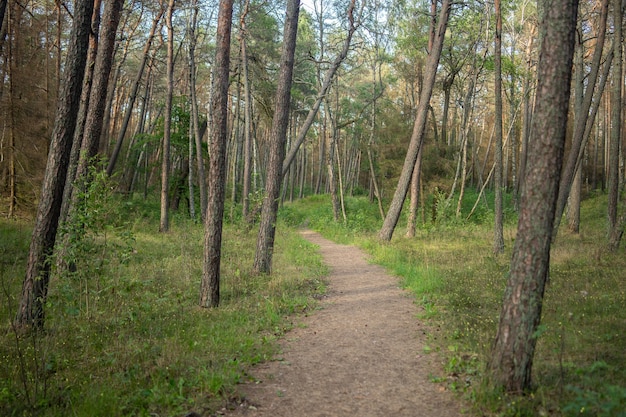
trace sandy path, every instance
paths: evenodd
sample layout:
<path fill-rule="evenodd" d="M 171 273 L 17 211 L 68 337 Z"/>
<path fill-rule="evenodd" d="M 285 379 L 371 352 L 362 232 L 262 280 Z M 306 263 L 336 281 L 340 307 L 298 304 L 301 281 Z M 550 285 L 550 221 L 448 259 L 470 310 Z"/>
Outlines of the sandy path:
<path fill-rule="evenodd" d="M 234 416 L 283 416 L 287 417 L 314 416 L 402 416 L 437 417 L 461 415 L 458 400 L 449 392 L 442 391 L 442 387 L 429 381 L 429 374 L 441 374 L 434 371 L 434 355 L 425 355 L 423 351 L 425 330 L 416 318 L 418 311 L 407 292 L 399 289 L 397 278 L 389 276 L 382 267 L 368 263 L 365 254 L 358 248 L 336 244 L 311 231 L 304 231 L 303 236 L 320 247 L 324 260 L 330 267 L 328 295 L 321 303 L 321 309 L 301 319 L 301 324 L 287 334 L 282 342 L 282 353 L 274 361 L 259 365 L 251 371 L 256 381 L 240 385 L 240 396 L 246 400 L 227 414 Z"/>

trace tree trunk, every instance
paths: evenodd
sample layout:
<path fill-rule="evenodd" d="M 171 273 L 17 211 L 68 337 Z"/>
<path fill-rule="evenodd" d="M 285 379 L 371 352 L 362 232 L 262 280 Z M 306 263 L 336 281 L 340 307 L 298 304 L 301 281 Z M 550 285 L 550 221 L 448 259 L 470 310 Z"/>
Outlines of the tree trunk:
<path fill-rule="evenodd" d="M 573 82 L 574 94 L 574 120 L 580 117 L 588 117 L 581 113 L 583 104 L 584 88 L 584 44 L 582 40 L 582 23 L 579 18 L 577 29 L 576 43 L 574 57 L 574 78 Z M 566 217 L 567 215 L 568 226 L 569 230 L 574 233 L 579 233 L 580 217 L 580 207 L 582 180 L 582 167 L 579 165 L 575 175 L 568 201 Z"/>
<path fill-rule="evenodd" d="M 261 209 L 261 219 L 255 254 L 254 269 L 256 273 L 270 273 L 272 261 L 280 188 L 284 173 L 283 166 L 290 107 L 291 91 L 298 24 L 300 0 L 288 0 L 287 5 L 283 45 L 280 70 L 276 95 L 274 117 L 272 125 L 269 161 L 266 179 L 266 190 Z"/>
<path fill-rule="evenodd" d="M 556 210 L 554 226 L 555 230 L 554 237 L 556 236 L 569 194 L 574 175 L 580 160 L 585 133 L 587 124 L 593 124 L 593 119 L 586 117 L 581 117 L 576 120 L 572 141 L 572 145 L 568 155 L 566 164 L 559 185 L 559 193 Z M 608 11 L 608 4 L 609 0 L 602 0 L 601 9 L 601 13 L 598 24 L 598 36 L 591 66 L 591 71 L 588 78 L 583 103 L 582 114 L 588 114 L 591 107 L 597 80 L 601 63 L 602 53 L 605 41 L 606 33 L 606 26 Z"/>
<path fill-rule="evenodd" d="M 500 0 L 495 0 L 496 29 L 495 34 L 494 68 L 495 78 L 495 137 L 496 141 L 495 148 L 495 179 L 494 184 L 495 198 L 494 207 L 495 213 L 493 250 L 495 254 L 500 254 L 504 252 L 503 223 L 503 158 L 502 154 L 503 142 L 502 109 L 502 91 L 501 68 L 501 42 L 502 22 Z"/>
<path fill-rule="evenodd" d="M 197 16 L 199 11 L 198 0 L 194 0 L 193 3 L 192 19 L 190 24 L 189 57 L 190 85 L 191 113 L 192 121 L 193 135 L 195 142 L 195 151 L 199 189 L 201 218 L 203 222 L 206 220 L 207 200 L 207 194 L 206 177 L 204 163 L 204 153 L 202 147 L 202 139 L 203 133 L 200 128 L 198 104 L 196 89 L 196 75 L 195 54 L 196 38 Z"/>
<path fill-rule="evenodd" d="M 622 126 L 621 122 L 622 106 L 623 73 L 622 50 L 622 0 L 614 0 L 614 34 L 613 49 L 614 61 L 611 94 L 611 126 L 608 179 L 608 207 L 609 229 L 611 235 L 617 226 L 617 210 L 619 194 L 619 174 L 621 134 Z"/>
<path fill-rule="evenodd" d="M 410 238 L 415 237 L 417 222 L 417 214 L 420 198 L 421 164 L 422 161 L 423 147 L 420 147 L 412 176 L 411 182 L 410 207 L 407 222 L 407 226 L 406 237 Z"/>
<path fill-rule="evenodd" d="M 32 236 L 20 303 L 15 322 L 16 326 L 42 328 L 44 324 L 44 307 L 47 295 L 50 273 L 50 265 L 49 258 L 53 253 L 69 159 L 78 110 L 86 63 L 93 8 L 94 4 L 93 0 L 77 0 L 75 4 L 73 24 L 67 55 L 64 75 L 57 108 L 57 112 L 38 209 Z"/>
<path fill-rule="evenodd" d="M 522 191 L 518 229 L 496 337 L 489 366 L 494 384 L 508 392 L 520 394 L 530 388 L 532 364 L 541 315 L 543 296 L 549 268 L 550 247 L 558 188 L 563 158 L 570 91 L 571 69 L 578 4 L 577 0 L 552 2 L 550 7 L 545 7 L 541 29 L 543 36 L 538 68 L 537 110 L 532 129 L 533 146 L 530 146 L 526 178 Z"/>
<path fill-rule="evenodd" d="M 109 160 L 106 172 L 109 177 L 112 174 L 121 150 L 123 140 L 131 118 L 134 105 L 148 58 L 149 58 L 149 53 L 153 39 L 154 39 L 159 22 L 165 10 L 161 7 L 153 19 L 152 25 L 143 53 L 143 57 L 133 84 L 126 110 L 125 116 L 113 151 Z"/>
<path fill-rule="evenodd" d="M 252 99 L 249 76 L 248 63 L 247 42 L 246 21 L 246 17 L 249 11 L 249 0 L 247 0 L 240 19 L 241 34 L 240 38 L 241 48 L 241 60 L 244 89 L 244 134 L 243 167 L 242 202 L 242 218 L 249 222 L 250 196 L 252 189 L 252 163 L 253 151 L 252 128 Z"/>
<path fill-rule="evenodd" d="M 218 307 L 220 299 L 220 276 L 221 248 L 224 208 L 226 176 L 226 152 L 228 133 L 227 127 L 228 115 L 228 98 L 231 30 L 232 24 L 233 0 L 221 0 L 219 8 L 216 38 L 216 54 L 214 66 L 213 93 L 211 104 L 212 125 L 210 139 L 209 177 L 210 182 L 204 236 L 204 249 L 203 270 L 200 293 L 200 306 L 205 308 Z"/>
<path fill-rule="evenodd" d="M 424 85 L 421 93 L 414 126 L 413 131 L 401 174 L 393 199 L 382 227 L 379 233 L 379 238 L 386 241 L 390 241 L 400 216 L 420 148 L 423 146 L 425 128 L 430 101 L 435 80 L 435 76 L 441 54 L 445 34 L 451 7 L 451 0 L 444 0 L 441 8 L 437 30 L 437 34 L 433 43 L 433 47 L 427 59 L 426 65 Z"/>
<path fill-rule="evenodd" d="M 160 223 L 159 232 L 169 232 L 169 184 L 170 174 L 171 120 L 173 95 L 174 61 L 174 32 L 172 18 L 175 5 L 175 0 L 169 0 L 166 15 L 167 37 L 167 68 L 166 72 L 167 80 L 164 121 L 164 129 L 162 145 L 161 186 L 160 211 Z"/>
<path fill-rule="evenodd" d="M 334 78 L 335 74 L 343 61 L 347 56 L 353 35 L 360 23 L 360 19 L 355 25 L 354 13 L 355 5 L 355 0 L 351 0 L 347 11 L 347 15 L 349 20 L 349 29 L 341 51 L 326 72 L 324 76 L 324 80 L 313 107 L 310 109 L 294 143 L 285 158 L 282 169 L 282 175 L 285 175 L 290 165 L 293 161 L 299 148 L 304 141 L 307 133 L 311 126 L 322 102 L 325 98 Z"/>

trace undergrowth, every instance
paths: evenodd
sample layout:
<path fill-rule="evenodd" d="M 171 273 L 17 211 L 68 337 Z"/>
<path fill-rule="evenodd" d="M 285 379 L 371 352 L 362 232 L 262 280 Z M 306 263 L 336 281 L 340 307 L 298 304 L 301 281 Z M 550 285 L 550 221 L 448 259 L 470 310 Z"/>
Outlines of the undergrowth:
<path fill-rule="evenodd" d="M 268 359 L 277 351 L 277 338 L 292 326 L 293 316 L 315 307 L 314 295 L 324 291 L 325 268 L 312 245 L 290 229 L 280 227 L 277 233 L 272 275 L 255 275 L 251 273 L 256 234 L 237 224 L 225 224 L 222 265 L 222 305 L 215 309 L 198 308 L 202 261 L 203 227 L 181 216 L 173 216 L 171 233 L 158 234 L 158 221 L 143 201 L 123 200 L 111 196 L 110 202 L 99 201 L 100 212 L 108 212 L 106 224 L 91 218 L 95 227 L 82 229 L 83 238 L 73 242 L 74 273 L 54 274 L 46 304 L 46 332 L 17 333 L 10 326 L 18 303 L 28 247 L 30 224 L 0 220 L 1 287 L 0 318 L 4 330 L 0 335 L 0 416 L 102 416 L 183 415 L 192 411 L 202 414 L 213 413 L 233 396 L 235 385 L 247 378 L 246 372 L 251 365 Z"/>
<path fill-rule="evenodd" d="M 552 249 L 550 279 L 546 292 L 533 370 L 534 390 L 523 396 L 508 396 L 493 391 L 483 383 L 484 370 L 495 335 L 516 229 L 516 215 L 507 198 L 505 229 L 506 252 L 499 256 L 493 255 L 493 216 L 488 206 L 481 202 L 470 220 L 466 217 L 478 196 L 469 191 L 460 217 L 438 205 L 432 218 L 433 195 L 427 198 L 426 213 L 418 212 L 420 221 L 415 238 L 404 238 L 405 219 L 401 219 L 391 243 L 382 243 L 376 238 L 381 222 L 375 205 L 364 199 L 348 198 L 348 223 L 334 223 L 328 198 L 317 196 L 287 206 L 281 213 L 292 224 L 310 227 L 339 242 L 358 244 L 370 253 L 374 262 L 384 265 L 414 293 L 421 312 L 418 318 L 430 324 L 426 353 L 438 354 L 441 362 L 440 374 L 431 376 L 431 380 L 463 395 L 472 409 L 480 415 L 509 416 L 587 416 L 621 417 L 626 415 L 626 327 L 626 292 L 623 281 L 625 267 L 624 246 L 615 254 L 606 250 L 606 196 L 596 195 L 583 202 L 580 234 L 573 234 L 563 226 Z M 493 196 L 487 196 L 485 202 L 493 201 Z"/>

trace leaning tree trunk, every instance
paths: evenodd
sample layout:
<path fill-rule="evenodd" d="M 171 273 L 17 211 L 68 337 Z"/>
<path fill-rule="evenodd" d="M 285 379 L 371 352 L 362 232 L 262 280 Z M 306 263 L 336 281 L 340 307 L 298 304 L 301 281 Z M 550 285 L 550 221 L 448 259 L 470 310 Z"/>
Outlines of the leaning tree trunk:
<path fill-rule="evenodd" d="M 206 308 L 219 307 L 221 248 L 226 178 L 226 153 L 228 133 L 227 129 L 228 113 L 228 98 L 231 30 L 232 26 L 233 0 L 221 0 L 219 9 L 216 39 L 216 52 L 213 85 L 214 92 L 211 102 L 211 114 L 213 119 L 210 138 L 209 177 L 210 181 L 204 235 L 204 247 L 203 270 L 200 293 L 200 306 Z"/>
<path fill-rule="evenodd" d="M 254 270 L 258 273 L 269 273 L 271 270 L 280 188 L 283 176 L 283 163 L 285 156 L 285 147 L 290 108 L 291 92 L 298 23 L 300 0 L 288 0 L 287 5 L 283 45 L 274 116 L 271 133 L 270 153 L 266 181 L 266 190 L 262 205 L 260 227 L 257 242 L 254 264 Z"/>
<path fill-rule="evenodd" d="M 347 36 L 344 41 L 342 49 L 324 75 L 324 79 L 320 90 L 313 106 L 309 111 L 302 127 L 301 127 L 296 139 L 290 149 L 285 158 L 282 169 L 282 175 L 286 174 L 297 153 L 298 150 L 304 141 L 309 130 L 312 125 L 316 115 L 323 100 L 324 100 L 336 73 L 344 59 L 347 57 L 353 35 L 360 24 L 360 19 L 356 24 L 354 19 L 355 0 L 351 0 L 347 13 L 349 21 L 349 27 Z"/>
<path fill-rule="evenodd" d="M 386 241 L 390 241 L 400 216 L 409 186 L 419 150 L 423 145 L 425 128 L 430 101 L 434 85 L 436 72 L 441 54 L 446 30 L 451 9 L 451 0 L 444 0 L 441 9 L 437 30 L 437 34 L 434 40 L 431 52 L 427 58 L 424 83 L 422 91 L 420 95 L 420 99 L 413 131 L 401 174 L 393 199 L 382 227 L 379 233 L 379 238 Z"/>
<path fill-rule="evenodd" d="M 554 238 L 556 236 L 569 194 L 575 173 L 580 160 L 586 130 L 588 124 L 593 124 L 593 119 L 589 117 L 580 117 L 575 122 L 574 132 L 572 138 L 572 145 L 568 155 L 566 164 L 560 181 L 554 227 L 555 229 Z M 580 114 L 588 114 L 592 104 L 595 88 L 599 73 L 606 34 L 606 26 L 608 11 L 608 4 L 609 0 L 602 0 L 601 9 L 601 13 L 598 24 L 598 36 L 592 61 L 591 70 L 587 82 L 587 87 L 584 95 L 582 113 Z"/>
<path fill-rule="evenodd" d="M 15 320 L 16 326 L 42 328 L 44 324 L 44 307 L 47 295 L 50 273 L 50 265 L 49 258 L 53 253 L 69 159 L 85 70 L 94 0 L 77 0 L 75 4 L 73 24 L 66 60 L 65 70 L 57 108 L 57 112 L 39 204 L 31 241 L 26 271 L 19 308 Z"/>
<path fill-rule="evenodd" d="M 131 92 L 124 119 L 113 151 L 110 158 L 106 171 L 108 176 L 112 175 L 114 169 L 121 150 L 123 140 L 129 125 L 137 95 L 141 82 L 142 77 L 149 57 L 149 52 L 158 27 L 158 24 L 165 10 L 162 7 L 157 13 L 153 20 L 152 25 L 143 53 L 143 57 L 141 62 L 135 79 L 133 83 Z"/>
<path fill-rule="evenodd" d="M 551 7 L 545 9 L 542 24 L 543 38 L 538 67 L 537 109 L 533 124 L 531 137 L 534 142 L 530 148 L 526 178 L 522 191 L 518 229 L 496 337 L 489 366 L 494 384 L 508 392 L 521 394 L 530 387 L 532 364 L 541 315 L 543 296 L 549 268 L 550 247 L 560 175 L 563 158 L 570 91 L 571 69 L 578 4 L 577 0 L 553 2 Z"/>

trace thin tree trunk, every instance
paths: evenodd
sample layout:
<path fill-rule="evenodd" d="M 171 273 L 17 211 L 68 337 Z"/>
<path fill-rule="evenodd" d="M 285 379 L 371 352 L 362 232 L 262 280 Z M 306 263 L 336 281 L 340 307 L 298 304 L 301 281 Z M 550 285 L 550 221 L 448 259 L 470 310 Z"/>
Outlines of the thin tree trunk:
<path fill-rule="evenodd" d="M 199 11 L 198 0 L 193 0 L 193 8 L 190 26 L 189 54 L 190 90 L 190 97 L 191 103 L 193 136 L 195 140 L 195 150 L 199 188 L 201 220 L 204 222 L 206 219 L 207 201 L 207 195 L 206 176 L 204 164 L 204 156 L 202 146 L 202 133 L 200 128 L 198 104 L 196 89 L 196 77 L 197 79 L 195 60 L 195 48 L 197 40 L 196 38 L 197 16 Z"/>
<path fill-rule="evenodd" d="M 578 5 L 577 0 L 552 2 L 550 7 L 545 7 L 541 30 L 543 38 L 538 68 L 537 110 L 532 129 L 533 146 L 529 148 L 528 169 L 522 192 L 519 223 L 497 333 L 488 367 L 494 384 L 508 392 L 520 394 L 530 388 L 532 366 L 541 314 L 544 291 L 549 269 L 550 247 L 558 188 L 563 158 L 570 91 L 571 70 Z"/>
<path fill-rule="evenodd" d="M 614 61 L 611 94 L 611 127 L 608 178 L 608 204 L 609 232 L 611 235 L 617 226 L 618 217 L 619 175 L 621 135 L 622 126 L 621 122 L 622 108 L 622 93 L 624 80 L 623 76 L 622 47 L 622 0 L 613 0 L 614 16 L 614 34 L 613 49 Z"/>
<path fill-rule="evenodd" d="M 174 32 L 172 18 L 175 5 L 175 0 L 169 0 L 166 15 L 167 37 L 167 82 L 164 121 L 164 129 L 162 147 L 161 184 L 160 213 L 160 223 L 159 232 L 169 232 L 169 190 L 170 168 L 171 116 L 172 112 L 174 65 Z"/>
<path fill-rule="evenodd" d="M 495 174 L 494 188 L 495 194 L 494 209 L 495 213 L 494 228 L 494 239 L 493 250 L 495 254 L 500 254 L 504 252 L 503 223 L 503 157 L 502 153 L 503 145 L 502 98 L 501 59 L 501 45 L 502 21 L 500 0 L 495 0 L 495 9 L 496 21 L 494 61 L 495 85 L 495 137 L 496 141 L 495 148 Z"/>
<path fill-rule="evenodd" d="M 108 176 L 112 175 L 114 169 L 121 150 L 124 137 L 128 128 L 134 105 L 141 82 L 142 77 L 149 57 L 149 52 L 158 27 L 159 22 L 165 10 L 161 7 L 153 19 L 152 25 L 143 53 L 143 57 L 141 62 L 135 79 L 132 88 L 124 119 L 116 141 L 115 147 L 111 155 L 106 171 Z"/>
<path fill-rule="evenodd" d="M 360 15 L 358 22 L 355 23 L 354 13 L 355 5 L 355 0 L 351 0 L 347 12 L 349 23 L 349 29 L 341 51 L 332 64 L 325 73 L 323 82 L 313 107 L 309 111 L 302 127 L 301 127 L 297 137 L 285 158 L 282 169 L 282 175 L 285 175 L 290 165 L 293 161 L 299 148 L 304 141 L 322 102 L 325 98 L 334 78 L 335 74 L 343 61 L 347 56 L 353 35 L 360 24 Z"/>
<path fill-rule="evenodd" d="M 423 146 L 425 126 L 427 119 L 427 114 L 434 85 L 436 71 L 442 51 L 443 43 L 451 8 L 451 0 L 443 0 L 437 30 L 437 34 L 433 43 L 433 47 L 427 59 L 425 73 L 424 85 L 421 93 L 414 126 L 413 131 L 401 174 L 393 199 L 382 227 L 379 233 L 379 238 L 386 241 L 390 241 L 400 216 L 409 186 L 419 150 Z"/>
<path fill-rule="evenodd" d="M 53 253 L 69 159 L 79 106 L 87 55 L 93 8 L 94 4 L 93 0 L 76 0 L 73 24 L 67 55 L 64 75 L 57 108 L 57 112 L 37 214 L 32 236 L 20 303 L 15 320 L 16 327 L 29 327 L 42 328 L 44 324 L 44 307 L 48 291 L 50 272 L 49 258 Z"/>
<path fill-rule="evenodd" d="M 240 38 L 241 48 L 241 60 L 244 89 L 244 139 L 243 162 L 244 168 L 242 184 L 242 217 L 249 222 L 250 199 L 252 180 L 252 159 L 253 155 L 252 124 L 252 99 L 249 76 L 248 65 L 247 43 L 246 18 L 249 11 L 249 0 L 247 0 L 240 19 L 241 34 Z"/>
<path fill-rule="evenodd" d="M 203 270 L 200 293 L 200 306 L 205 308 L 218 307 L 220 299 L 220 272 L 222 235 L 226 177 L 226 153 L 228 134 L 227 124 L 228 118 L 228 98 L 231 30 L 232 26 L 233 0 L 221 0 L 219 9 L 216 39 L 216 54 L 214 66 L 213 95 L 211 102 L 211 114 L 213 119 L 210 138 L 209 178 L 210 182 L 204 236 L 204 247 Z"/>
<path fill-rule="evenodd" d="M 281 62 L 276 95 L 274 117 L 272 125 L 269 161 L 266 180 L 266 190 L 262 205 L 260 226 L 257 241 L 254 264 L 254 271 L 258 273 L 270 273 L 272 262 L 278 205 L 280 193 L 280 187 L 284 173 L 283 164 L 285 156 L 285 148 L 290 106 L 295 51 L 298 26 L 298 20 L 300 5 L 300 0 L 288 0 L 287 5 L 283 45 L 281 56 Z"/>
<path fill-rule="evenodd" d="M 406 237 L 410 238 L 415 237 L 417 222 L 417 213 L 419 205 L 420 197 L 421 167 L 422 161 L 423 147 L 420 147 L 412 176 L 411 183 L 410 205 L 409 214 L 407 221 L 407 226 Z"/>
<path fill-rule="evenodd" d="M 577 26 L 577 31 L 575 52 L 574 59 L 574 78 L 573 82 L 574 92 L 574 120 L 580 117 L 588 117 L 581 113 L 583 104 L 584 88 L 584 44 L 582 41 L 582 23 L 579 19 Z M 582 168 L 580 165 L 575 175 L 567 206 L 567 218 L 569 230 L 574 233 L 579 233 L 580 217 L 580 205 L 582 181 Z"/>

